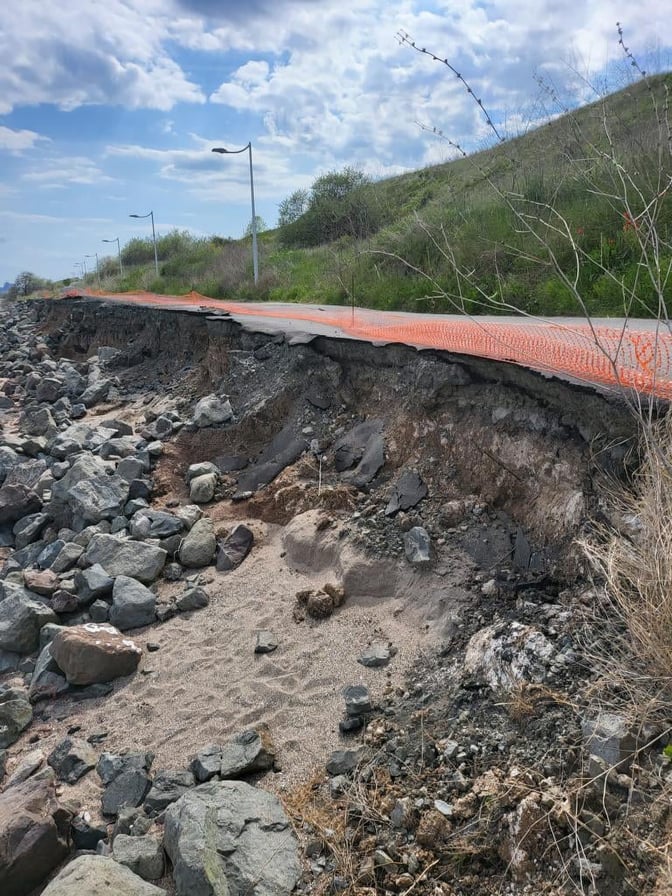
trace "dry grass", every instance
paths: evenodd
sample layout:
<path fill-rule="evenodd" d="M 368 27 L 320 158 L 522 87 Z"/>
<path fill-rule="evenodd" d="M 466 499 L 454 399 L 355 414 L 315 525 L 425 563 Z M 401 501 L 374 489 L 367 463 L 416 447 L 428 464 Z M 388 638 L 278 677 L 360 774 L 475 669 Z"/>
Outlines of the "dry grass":
<path fill-rule="evenodd" d="M 603 678 L 626 695 L 625 700 L 643 721 L 662 712 L 669 715 L 672 696 L 672 414 L 668 414 L 661 422 L 646 430 L 643 438 L 641 467 L 630 487 L 615 488 L 611 496 L 613 528 L 603 528 L 594 539 L 582 543 L 586 553 L 605 584 L 605 598 L 600 609 L 614 635 L 599 653 L 590 657 Z"/>

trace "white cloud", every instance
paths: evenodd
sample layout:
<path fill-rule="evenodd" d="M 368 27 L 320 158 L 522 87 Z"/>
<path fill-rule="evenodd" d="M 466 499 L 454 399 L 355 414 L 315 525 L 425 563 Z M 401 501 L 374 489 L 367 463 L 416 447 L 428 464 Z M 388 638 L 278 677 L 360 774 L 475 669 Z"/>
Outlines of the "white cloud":
<path fill-rule="evenodd" d="M 95 162 L 85 157 L 61 157 L 63 158 L 41 159 L 39 163 L 25 170 L 21 176 L 22 180 L 34 185 L 51 189 L 58 188 L 62 189 L 74 184 L 83 185 L 93 185 L 112 180 L 112 178 L 104 173 Z"/>
<path fill-rule="evenodd" d="M 0 150 L 5 150 L 15 154 L 19 154 L 26 150 L 30 149 L 39 141 L 48 141 L 48 139 L 34 131 L 25 129 L 19 130 L 14 130 L 4 126 L 0 126 Z"/>
<path fill-rule="evenodd" d="M 0 57 L 4 60 L 0 72 L 0 114 L 8 114 L 14 107 L 50 103 L 67 111 L 87 104 L 123 105 L 129 108 L 152 108 L 169 111 L 177 102 L 204 102 L 204 96 L 198 85 L 191 82 L 163 44 L 171 35 L 170 8 L 158 0 L 108 0 L 103 4 L 75 0 L 67 4 L 46 3 L 41 0 L 22 0 L 22 3 L 5 3 L 0 14 Z"/>

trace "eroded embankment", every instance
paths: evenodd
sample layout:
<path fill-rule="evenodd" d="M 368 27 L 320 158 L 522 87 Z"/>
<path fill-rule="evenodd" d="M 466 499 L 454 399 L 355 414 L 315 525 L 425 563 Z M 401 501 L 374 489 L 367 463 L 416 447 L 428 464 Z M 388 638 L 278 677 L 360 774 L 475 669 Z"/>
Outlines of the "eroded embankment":
<path fill-rule="evenodd" d="M 101 543 L 115 545 L 106 559 L 119 581 L 115 551 L 159 548 L 169 561 L 151 585 L 151 620 L 125 626 L 144 651 L 137 671 L 84 696 L 63 679 L 57 694 L 36 692 L 41 673 L 29 655 L 12 667 L 17 688 L 36 697 L 33 721 L 10 747 L 8 773 L 35 767 L 72 731 L 105 752 L 148 751 L 155 755 L 154 778 L 183 772 L 201 749 L 263 724 L 277 754 L 273 771 L 258 774 L 255 783 L 282 796 L 301 841 L 302 893 L 412 892 L 426 896 L 593 892 L 608 896 L 652 892 L 656 870 L 633 842 L 623 792 L 634 784 L 594 763 L 611 761 L 591 731 L 600 708 L 600 686 L 583 645 L 593 634 L 601 598 L 583 579 L 575 538 L 601 510 L 600 481 L 623 472 L 635 425 L 618 401 L 508 365 L 396 346 L 382 347 L 324 338 L 293 346 L 284 337 L 250 333 L 223 317 L 61 300 L 31 306 L 39 332 L 13 317 L 5 342 L 3 436 L 22 476 L 26 453 L 50 467 L 44 490 L 44 545 L 6 543 L 11 587 L 42 582 L 34 565 L 60 539 L 77 547 L 69 570 L 55 574 L 50 605 L 66 628 L 94 618 L 77 583 Z M 77 463 L 94 474 L 93 489 L 105 490 L 109 471 L 136 465 L 144 474 L 116 509 L 101 508 L 84 481 L 75 496 L 67 492 Z M 249 527 L 255 544 L 237 567 L 220 566 L 222 545 L 238 522 Z M 63 792 L 92 814 L 99 814 L 102 786 L 92 771 Z M 184 550 L 202 513 L 212 536 L 203 562 L 187 561 Z M 354 684 L 366 690 L 362 713 L 344 717 L 344 690 Z M 653 754 L 649 801 L 640 808 L 646 837 L 661 771 Z M 208 494 L 188 481 L 190 465 L 207 462 Z M 180 535 L 152 534 L 150 514 L 159 525 L 178 521 Z M 116 613 L 114 592 L 96 610 Z M 71 387 L 81 402 L 63 401 L 58 391 Z M 115 832 L 101 819 L 100 836 L 111 843 Z M 348 751 L 336 763 L 324 761 L 336 749 Z M 581 889 L 587 874 L 600 888 Z M 271 652 L 256 652 L 260 634 Z"/>
<path fill-rule="evenodd" d="M 356 422 L 368 419 L 382 420 L 384 464 L 364 487 L 379 498 L 404 468 L 416 469 L 428 487 L 429 495 L 418 514 L 439 518 L 443 504 L 467 498 L 494 512 L 504 512 L 515 526 L 522 526 L 534 546 L 556 554 L 577 534 L 587 514 L 596 509 L 594 476 L 603 471 L 619 475 L 635 429 L 632 418 L 618 399 L 508 365 L 434 352 L 420 352 L 401 346 L 374 347 L 364 343 L 318 338 L 306 345 L 290 346 L 282 338 L 246 332 L 226 318 L 79 301 L 46 302 L 38 309 L 42 325 L 57 353 L 81 360 L 106 345 L 122 350 L 114 365 L 126 397 L 145 393 L 151 414 L 161 412 L 150 404 L 168 396 L 184 411 L 193 400 L 211 391 L 229 396 L 235 415 L 235 426 L 180 433 L 157 473 L 164 491 L 179 490 L 182 465 L 223 456 L 255 459 L 281 431 L 302 438 L 327 457 L 341 434 Z M 285 522 L 314 503 L 318 471 L 304 461 L 304 476 L 278 479 L 248 502 L 247 511 L 271 522 Z M 327 460 L 322 471 L 322 486 L 344 486 Z M 348 498 L 331 491 L 323 499 L 338 503 Z"/>

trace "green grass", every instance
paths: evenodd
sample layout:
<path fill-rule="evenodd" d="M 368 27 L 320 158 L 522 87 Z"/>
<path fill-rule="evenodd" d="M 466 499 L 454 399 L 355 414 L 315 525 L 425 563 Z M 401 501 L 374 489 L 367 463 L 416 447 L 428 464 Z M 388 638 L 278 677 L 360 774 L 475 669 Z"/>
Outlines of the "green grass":
<path fill-rule="evenodd" d="M 199 239 L 177 230 L 159 240 L 159 278 L 155 275 L 151 241 L 135 240 L 123 248 L 125 274 L 119 277 L 114 259 L 104 260 L 102 288 L 111 291 L 143 289 L 175 295 L 194 290 L 215 299 L 347 303 L 382 309 L 487 312 L 507 311 L 507 303 L 529 312 L 549 315 L 579 313 L 576 300 L 547 258 L 551 249 L 563 271 L 571 275 L 575 259 L 570 243 L 547 228 L 550 207 L 560 211 L 585 258 L 578 277 L 578 289 L 590 314 L 620 315 L 625 312 L 620 282 L 634 291 L 638 300 L 631 312 L 639 317 L 656 313 L 660 296 L 643 273 L 641 251 L 633 234 L 627 232 L 621 210 L 622 187 L 617 178 L 619 164 L 631 176 L 641 196 L 632 198 L 633 207 L 639 211 L 660 191 L 660 178 L 672 172 L 664 115 L 665 89 L 672 84 L 672 75 L 663 75 L 613 94 L 603 101 L 562 116 L 526 134 L 470 156 L 375 183 L 371 189 L 379 230 L 362 240 L 344 237 L 333 243 L 305 249 L 285 247 L 280 229 L 259 234 L 259 284 L 253 282 L 250 240 Z M 660 202 L 654 231 L 661 239 L 659 263 L 664 272 L 672 263 L 668 234 L 672 234 L 672 202 Z M 523 234 L 513 209 L 532 216 L 530 231 Z"/>

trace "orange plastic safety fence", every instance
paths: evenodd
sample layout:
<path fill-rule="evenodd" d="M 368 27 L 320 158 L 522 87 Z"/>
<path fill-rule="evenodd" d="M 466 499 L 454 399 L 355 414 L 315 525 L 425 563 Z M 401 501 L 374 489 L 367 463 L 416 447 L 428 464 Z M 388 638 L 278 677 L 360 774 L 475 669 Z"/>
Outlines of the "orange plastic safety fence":
<path fill-rule="evenodd" d="M 407 314 L 399 312 L 380 312 L 336 306 L 280 305 L 261 303 L 238 303 L 214 300 L 194 292 L 181 296 L 160 296 L 150 293 L 131 293 L 108 295 L 87 291 L 87 295 L 111 301 L 148 305 L 169 309 L 202 308 L 234 315 L 299 321 L 339 330 L 344 336 L 380 343 L 398 343 L 503 361 L 597 385 L 633 389 L 640 393 L 672 400 L 672 336 L 668 328 L 644 321 L 585 322 L 541 321 L 523 317 L 519 319 Z M 71 290 L 64 296 L 77 297 L 83 293 Z"/>

